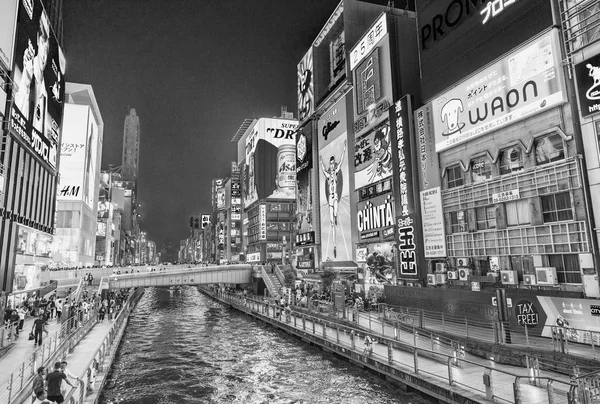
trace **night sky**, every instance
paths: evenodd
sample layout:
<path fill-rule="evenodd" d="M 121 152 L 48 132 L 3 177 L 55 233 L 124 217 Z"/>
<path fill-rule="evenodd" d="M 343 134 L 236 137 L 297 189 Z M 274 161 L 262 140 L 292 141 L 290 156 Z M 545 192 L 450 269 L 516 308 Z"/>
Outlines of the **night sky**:
<path fill-rule="evenodd" d="M 142 218 L 141 227 L 160 248 L 166 239 L 170 239 L 174 247 L 189 234 L 189 216 L 210 212 L 210 186 L 212 178 L 225 177 L 230 171 L 230 162 L 236 160 L 236 145 L 230 141 L 245 118 L 280 116 L 280 106 L 286 105 L 297 117 L 296 66 L 340 0 L 76 0 L 64 2 L 64 49 L 67 61 L 66 81 L 92 84 L 104 122 L 104 136 L 102 169 L 121 165 L 123 125 L 130 108 L 136 108 L 141 124 L 141 145 L 138 187 Z"/>

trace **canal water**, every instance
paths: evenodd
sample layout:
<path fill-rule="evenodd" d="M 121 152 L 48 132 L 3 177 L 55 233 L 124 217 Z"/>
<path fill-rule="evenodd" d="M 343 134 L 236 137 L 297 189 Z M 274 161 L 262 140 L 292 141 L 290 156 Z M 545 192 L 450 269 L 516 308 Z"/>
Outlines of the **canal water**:
<path fill-rule="evenodd" d="M 236 403 L 250 404 L 269 403 L 370 403 L 430 404 L 430 400 L 413 393 L 405 393 L 371 372 L 364 370 L 282 332 L 255 321 L 235 310 L 224 307 L 198 292 L 196 288 L 185 287 L 179 291 L 157 288 L 148 288 L 131 316 L 99 403 L 139 404 Z"/>

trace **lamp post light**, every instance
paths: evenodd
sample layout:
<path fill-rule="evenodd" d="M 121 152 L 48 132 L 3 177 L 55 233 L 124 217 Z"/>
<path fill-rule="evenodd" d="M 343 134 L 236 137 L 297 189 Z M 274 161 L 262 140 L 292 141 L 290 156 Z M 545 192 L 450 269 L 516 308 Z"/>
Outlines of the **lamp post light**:
<path fill-rule="evenodd" d="M 282 243 L 282 265 L 285 265 L 286 263 L 286 253 L 287 241 L 285 236 L 283 236 Z"/>

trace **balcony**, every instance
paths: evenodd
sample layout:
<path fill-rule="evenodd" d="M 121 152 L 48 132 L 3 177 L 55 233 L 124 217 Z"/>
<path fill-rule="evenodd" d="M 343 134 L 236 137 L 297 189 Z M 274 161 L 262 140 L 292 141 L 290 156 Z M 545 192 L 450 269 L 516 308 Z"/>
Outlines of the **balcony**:
<path fill-rule="evenodd" d="M 500 230 L 489 230 L 472 233 L 458 233 L 447 236 L 448 255 L 455 257 L 528 255 L 572 253 L 590 252 L 590 249 L 585 222 L 581 221 L 561 222 L 550 223 L 538 226 L 526 226 L 512 227 Z"/>
<path fill-rule="evenodd" d="M 526 198 L 557 193 L 561 191 L 567 191 L 582 187 L 582 179 L 580 173 L 579 161 L 575 157 L 560 162 L 527 168 L 522 171 L 493 178 L 486 181 L 443 190 L 442 195 L 443 208 L 446 213 L 493 204 L 492 195 L 500 192 L 518 189 L 520 194 L 520 198 Z"/>

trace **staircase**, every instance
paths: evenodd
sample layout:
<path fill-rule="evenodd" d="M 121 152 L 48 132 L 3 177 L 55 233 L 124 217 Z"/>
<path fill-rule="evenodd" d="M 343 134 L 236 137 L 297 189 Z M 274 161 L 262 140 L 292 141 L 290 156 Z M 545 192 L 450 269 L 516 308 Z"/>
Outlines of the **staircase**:
<path fill-rule="evenodd" d="M 283 285 L 275 273 L 270 273 L 270 268 L 268 269 L 263 266 L 261 271 L 262 273 L 262 277 L 267 287 L 270 296 L 279 295 Z"/>

